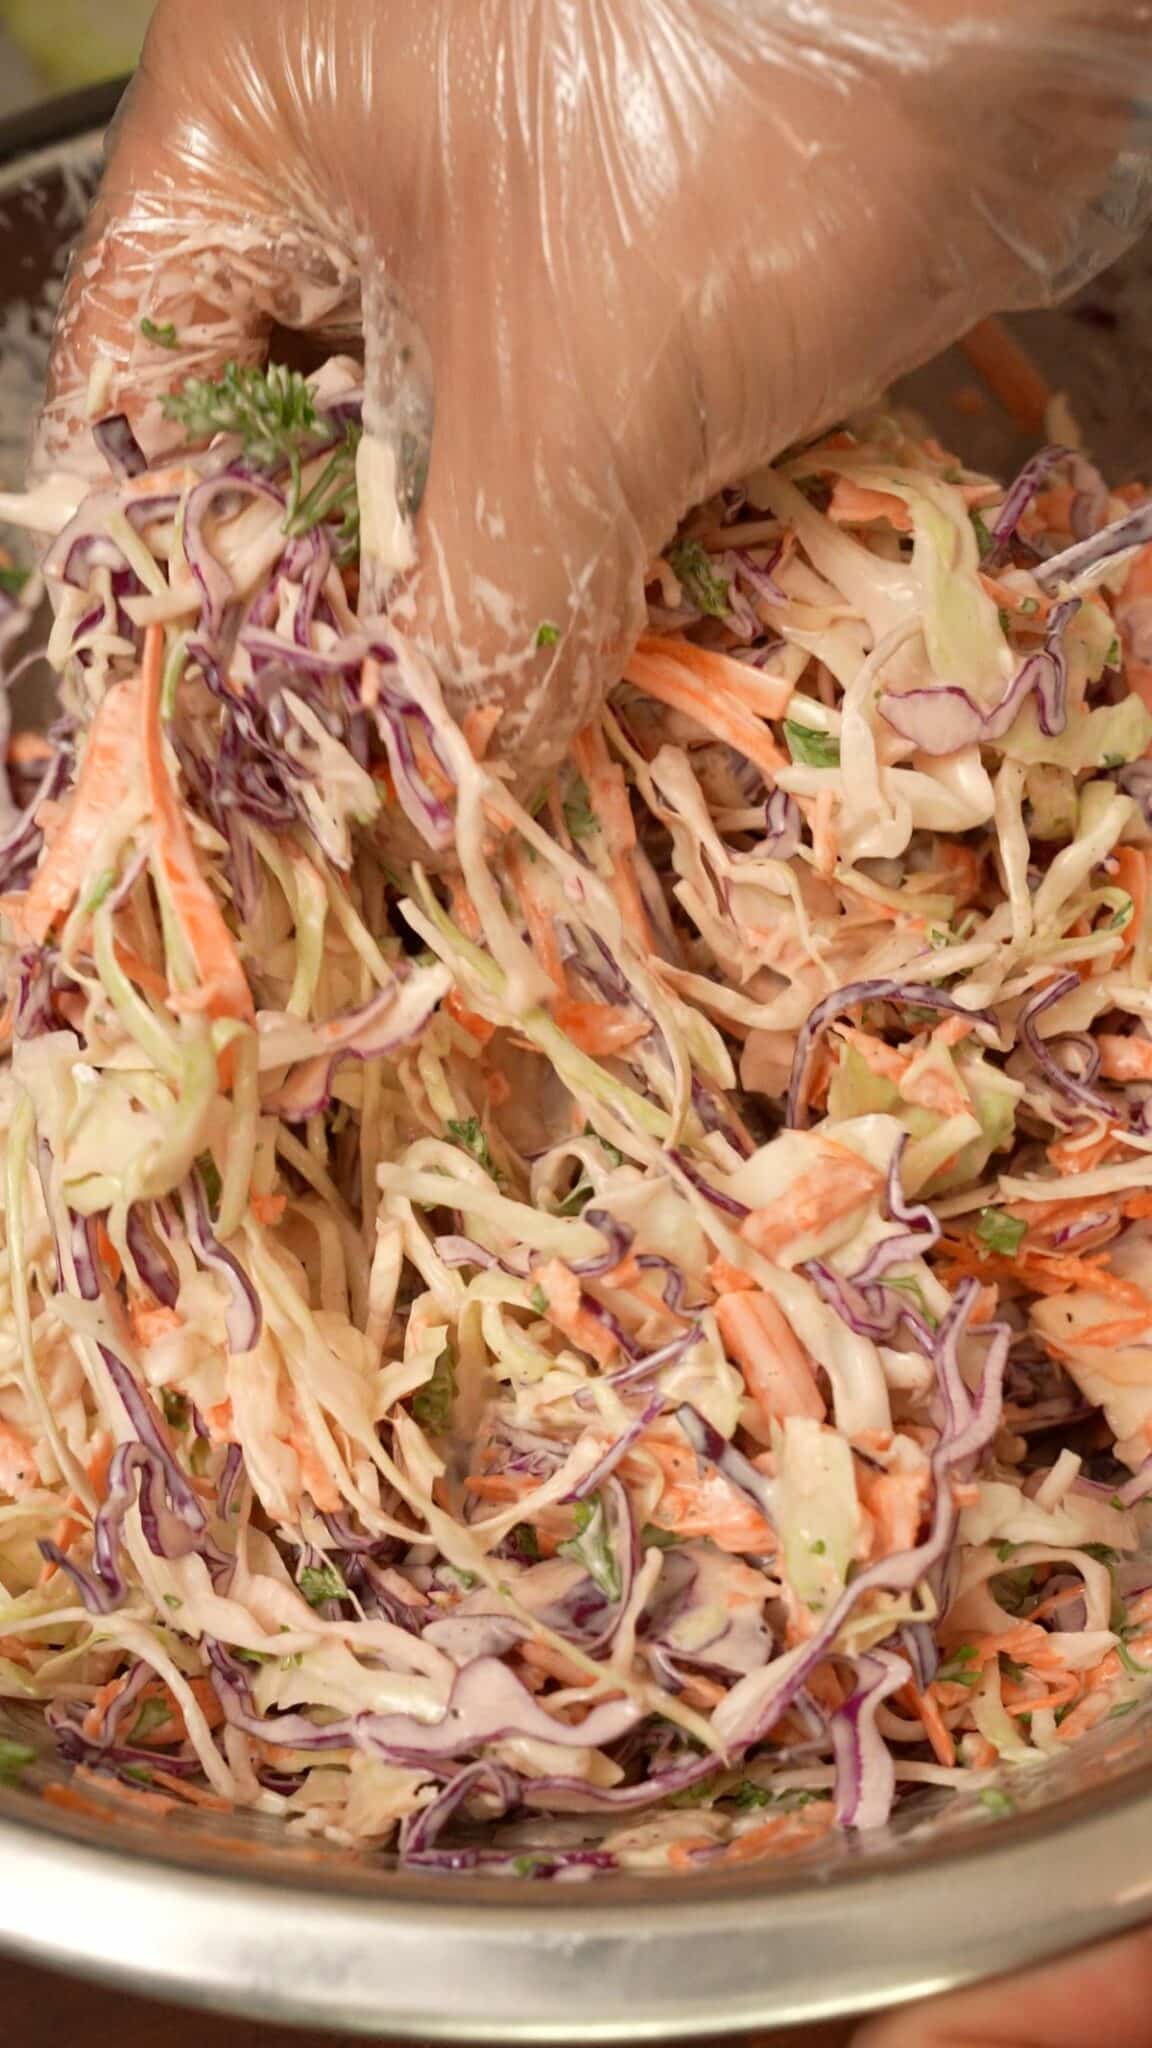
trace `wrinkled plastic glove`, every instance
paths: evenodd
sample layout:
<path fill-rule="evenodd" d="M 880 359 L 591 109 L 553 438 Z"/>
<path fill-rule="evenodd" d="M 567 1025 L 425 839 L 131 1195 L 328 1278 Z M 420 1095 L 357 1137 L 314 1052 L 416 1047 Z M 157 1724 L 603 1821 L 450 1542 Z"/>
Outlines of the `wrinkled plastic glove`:
<path fill-rule="evenodd" d="M 369 424 L 414 490 L 430 423 L 432 453 L 416 528 L 417 564 L 392 607 L 432 654 L 456 709 L 497 698 L 505 705 L 496 744 L 536 763 L 559 752 L 613 675 L 641 617 L 643 571 L 690 505 L 868 398 L 992 310 L 1041 303 L 1082 281 L 1129 240 L 1147 213 L 1145 99 L 1152 99 L 1152 6 L 1068 0 L 275 0 L 162 0 L 111 149 L 104 186 L 65 296 L 39 466 L 75 466 L 77 420 L 123 407 L 152 454 L 174 435 L 148 394 L 263 354 L 273 320 L 338 338 L 364 335 Z M 395 534 L 365 577 L 370 602 L 377 599 Z M 175 349 L 145 337 L 140 318 L 177 329 Z"/>

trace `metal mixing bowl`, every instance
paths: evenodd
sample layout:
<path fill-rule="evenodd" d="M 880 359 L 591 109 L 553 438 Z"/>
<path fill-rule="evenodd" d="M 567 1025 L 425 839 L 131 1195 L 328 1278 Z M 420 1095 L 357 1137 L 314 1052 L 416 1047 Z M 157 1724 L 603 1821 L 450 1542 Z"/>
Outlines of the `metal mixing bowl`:
<path fill-rule="evenodd" d="M 621 2039 L 732 2032 L 862 2011 L 1017 1967 L 1152 1917 L 1152 1751 L 1147 1724 L 1131 1716 L 1013 1786 L 1014 1813 L 995 1819 L 975 1800 L 932 1793 L 879 1837 L 841 1836 L 808 1857 L 759 1869 L 678 1879 L 621 1877 L 585 1886 L 399 1874 L 385 1856 L 287 1836 L 268 1820 L 183 1814 L 155 1822 L 90 1797 L 88 1812 L 51 1804 L 51 1788 L 63 1781 L 38 1722 L 12 1702 L 0 1707 L 0 1728 L 35 1738 L 44 1755 L 19 1786 L 0 1788 L 0 1942 L 39 1960 L 192 2002 L 369 2033 L 503 2040 Z M 0 131 L 0 484 L 15 482 L 44 363 L 63 259 L 95 180 L 102 127 L 115 95 L 91 94 Z M 1117 479 L 1152 464 L 1152 382 L 1138 318 L 1151 301 L 1147 246 L 1068 311 L 1020 322 L 1035 355 L 1073 398 L 1091 450 Z M 952 403 L 964 367 L 948 360 L 910 382 L 910 394 L 973 459 L 1009 471 L 1025 452 L 992 410 L 976 421 Z"/>

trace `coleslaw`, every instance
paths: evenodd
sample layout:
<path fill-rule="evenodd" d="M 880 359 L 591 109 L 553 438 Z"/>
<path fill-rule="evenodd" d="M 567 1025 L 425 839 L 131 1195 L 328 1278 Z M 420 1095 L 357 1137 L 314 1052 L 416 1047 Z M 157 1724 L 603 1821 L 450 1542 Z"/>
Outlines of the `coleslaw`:
<path fill-rule="evenodd" d="M 1152 1491 L 1152 997 L 1147 906 L 1152 823 L 1152 503 L 1138 486 L 1112 492 L 1081 453 L 1050 446 L 1009 487 L 965 468 L 914 420 L 877 410 L 696 509 L 650 575 L 648 625 L 602 715 L 523 802 L 495 754 L 498 709 L 452 719 L 431 666 L 386 614 L 357 604 L 360 532 L 378 532 L 356 365 L 337 358 L 314 377 L 237 369 L 168 397 L 189 446 L 150 464 L 121 415 L 98 424 L 107 480 L 0 501 L 0 516 L 53 532 L 43 564 L 61 709 L 49 733 L 11 736 L 0 882 L 6 973 L 0 1353 L 0 1697 L 39 1704 L 80 1797 L 276 1814 L 294 1832 L 387 1849 L 408 1867 L 578 1878 L 631 1866 L 681 1872 L 803 1850 L 832 1829 L 875 1829 L 926 1787 L 973 1788 L 1002 1811 L 1010 1780 L 1145 1697 L 1152 1652 L 1145 1496 Z"/>

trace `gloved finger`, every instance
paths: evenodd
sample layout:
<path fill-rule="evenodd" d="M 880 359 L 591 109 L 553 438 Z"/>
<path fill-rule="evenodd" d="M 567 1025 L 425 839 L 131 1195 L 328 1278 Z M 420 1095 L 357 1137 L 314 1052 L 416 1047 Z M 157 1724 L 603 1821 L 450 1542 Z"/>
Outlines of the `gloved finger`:
<path fill-rule="evenodd" d="M 1063 1960 L 1046 1964 L 1023 1976 L 989 1983 L 864 2025 L 854 2040 L 853 2048 L 1083 2048 L 1096 2041 L 1110 2048 L 1145 2048 L 1152 1997 L 1152 1933 L 1142 1931 Z"/>
<path fill-rule="evenodd" d="M 281 115 L 267 97 L 244 89 L 244 38 L 213 34 L 212 12 L 162 5 L 154 18 L 138 70 L 112 126 L 102 187 L 68 273 L 54 337 L 47 396 L 37 428 L 32 471 L 104 467 L 86 429 L 92 418 L 123 410 L 151 457 L 181 436 L 162 416 L 158 398 L 190 376 L 213 378 L 227 361 L 259 361 L 271 323 L 352 332 L 358 327 L 359 284 L 351 254 L 338 239 L 324 240 L 315 224 L 318 207 L 304 180 L 285 179 Z"/>

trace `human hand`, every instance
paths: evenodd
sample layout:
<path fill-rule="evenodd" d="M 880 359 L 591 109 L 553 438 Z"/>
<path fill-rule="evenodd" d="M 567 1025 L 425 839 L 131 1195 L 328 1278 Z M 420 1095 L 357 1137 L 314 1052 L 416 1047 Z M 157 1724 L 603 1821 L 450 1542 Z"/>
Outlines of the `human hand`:
<path fill-rule="evenodd" d="M 690 505 L 869 396 L 992 309 L 1046 300 L 1110 258 L 1140 224 L 1144 158 L 1119 159 L 1141 91 L 1152 100 L 1152 10 L 1145 0 L 1096 7 L 1079 0 L 777 0 L 354 0 L 161 0 L 112 148 L 102 194 L 67 290 L 39 447 L 40 467 L 72 465 L 97 362 L 97 411 L 126 409 L 151 454 L 170 437 L 149 394 L 264 352 L 271 322 L 365 340 L 368 427 L 384 438 L 423 433 L 434 401 L 431 465 L 418 522 L 418 565 L 392 610 L 431 652 L 457 707 L 498 697 L 505 707 L 496 742 L 535 759 L 555 756 L 588 713 L 641 619 L 643 569 Z M 140 318 L 177 329 L 174 349 L 144 337 Z"/>

